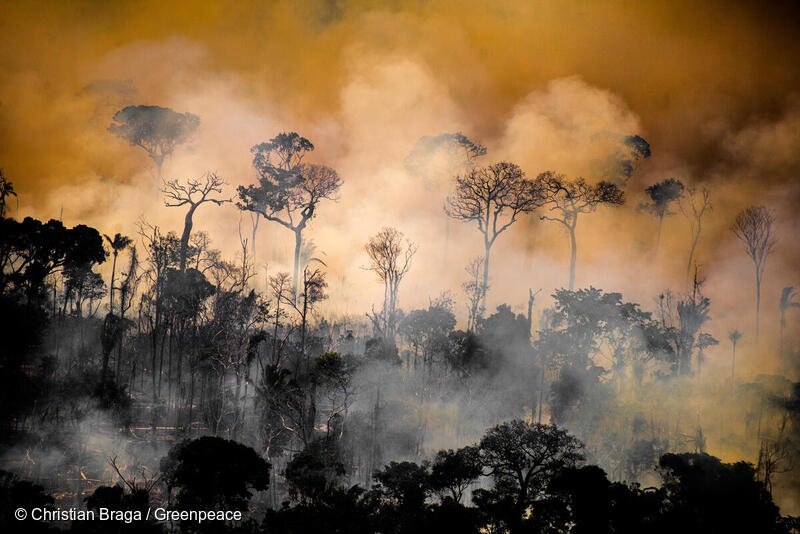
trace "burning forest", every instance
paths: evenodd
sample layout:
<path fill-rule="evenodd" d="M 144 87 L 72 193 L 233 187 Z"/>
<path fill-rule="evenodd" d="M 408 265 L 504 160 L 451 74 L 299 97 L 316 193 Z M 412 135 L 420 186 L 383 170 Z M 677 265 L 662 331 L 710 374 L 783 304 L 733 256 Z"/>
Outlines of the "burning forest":
<path fill-rule="evenodd" d="M 800 533 L 800 258 L 797 245 L 800 156 L 800 76 L 795 5 L 659 3 L 646 5 L 407 2 L 132 3 L 9 4 L 0 26 L 0 465 L 2 532 L 475 533 Z"/>

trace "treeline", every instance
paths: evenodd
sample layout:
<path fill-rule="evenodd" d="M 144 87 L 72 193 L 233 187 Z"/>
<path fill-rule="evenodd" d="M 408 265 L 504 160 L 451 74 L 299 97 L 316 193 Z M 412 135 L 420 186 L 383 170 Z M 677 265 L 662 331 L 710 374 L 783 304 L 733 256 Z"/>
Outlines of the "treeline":
<path fill-rule="evenodd" d="M 129 519 L 110 522 L 73 521 L 69 532 L 165 532 L 176 528 L 182 532 L 301 533 L 520 532 L 557 533 L 727 533 L 734 532 L 789 533 L 800 526 L 796 518 L 782 518 L 763 484 L 755 480 L 752 466 L 743 462 L 729 464 L 704 453 L 665 454 L 658 460 L 663 486 L 646 488 L 609 481 L 603 469 L 584 463 L 583 446 L 576 438 L 557 426 L 514 420 L 492 427 L 477 444 L 456 450 L 440 450 L 431 460 L 420 462 L 391 462 L 375 473 L 375 483 L 369 488 L 342 485 L 345 470 L 336 441 L 325 437 L 294 457 L 285 468 L 290 498 L 277 508 L 263 511 L 263 519 L 256 519 L 251 503 L 253 496 L 268 489 L 271 465 L 250 448 L 224 438 L 204 437 L 177 444 L 161 461 L 158 477 L 126 478 L 111 459 L 124 484 L 98 487 L 85 501 L 87 510 L 105 508 L 129 513 Z M 25 524 L 26 532 L 57 531 L 53 526 L 31 520 L 16 523 L 10 512 L 15 508 L 52 507 L 54 499 L 36 486 L 3 472 L 0 497 L 4 511 L 1 524 L 10 531 Z M 174 511 L 237 510 L 245 512 L 246 520 L 201 522 L 189 520 L 160 523 L 146 515 L 148 507 L 159 505 Z M 465 493 L 471 490 L 473 506 L 463 504 Z"/>

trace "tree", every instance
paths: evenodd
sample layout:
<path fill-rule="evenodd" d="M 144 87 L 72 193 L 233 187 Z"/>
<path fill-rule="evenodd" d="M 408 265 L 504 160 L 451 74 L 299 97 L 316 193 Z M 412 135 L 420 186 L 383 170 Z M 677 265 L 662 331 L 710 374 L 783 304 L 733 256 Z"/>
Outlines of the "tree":
<path fill-rule="evenodd" d="M 244 510 L 254 491 L 263 491 L 268 488 L 270 464 L 262 458 L 251 448 L 231 440 L 210 436 L 205 436 L 200 438 L 175 445 L 161 461 L 161 469 L 164 481 L 169 491 L 177 491 L 176 505 L 181 510 L 213 509 L 227 509 Z"/>
<path fill-rule="evenodd" d="M 732 229 L 733 233 L 741 240 L 745 247 L 746 252 L 753 262 L 755 270 L 756 288 L 756 342 L 758 342 L 759 335 L 761 288 L 766 261 L 769 254 L 773 252 L 776 241 L 772 228 L 775 218 L 772 212 L 764 206 L 751 206 L 737 214 Z"/>
<path fill-rule="evenodd" d="M 476 224 L 483 237 L 484 243 L 482 297 L 484 310 L 486 303 L 486 295 L 489 285 L 489 270 L 491 249 L 498 237 L 518 220 L 521 215 L 531 212 L 539 206 L 541 201 L 541 194 L 533 181 L 526 178 L 521 168 L 513 163 L 502 161 L 495 164 L 471 170 L 464 174 L 456 176 L 455 190 L 446 200 L 445 211 L 448 216 L 461 221 Z"/>
<path fill-rule="evenodd" d="M 114 114 L 113 121 L 107 129 L 113 134 L 146 151 L 157 167 L 158 179 L 161 180 L 163 163 L 166 157 L 170 156 L 178 146 L 184 143 L 192 136 L 199 126 L 200 120 L 195 114 L 175 112 L 171 109 L 158 106 L 137 105 L 126 107 Z"/>
<path fill-rule="evenodd" d="M 29 303 L 39 301 L 43 297 L 45 288 L 45 279 L 54 272 L 68 266 L 89 266 L 101 263 L 107 258 L 102 243 L 102 238 L 96 229 L 83 225 L 77 225 L 72 228 L 66 228 L 61 221 L 51 220 L 45 223 L 27 216 L 22 222 L 6 218 L 0 219 L 0 293 L 4 293 L 11 289 L 23 293 Z"/>
<path fill-rule="evenodd" d="M 116 265 L 118 253 L 128 247 L 133 242 L 130 238 L 119 233 L 116 233 L 113 239 L 107 235 L 103 235 L 111 248 L 113 257 L 111 279 L 109 286 L 110 294 L 109 313 L 113 315 L 114 307 L 114 289 Z"/>
<path fill-rule="evenodd" d="M 664 454 L 659 461 L 667 500 L 660 522 L 664 532 L 741 532 L 779 533 L 786 531 L 780 527 L 779 511 L 763 484 L 755 479 L 753 466 L 745 462 L 727 464 L 708 454 Z"/>
<path fill-rule="evenodd" d="M 625 198 L 624 193 L 617 185 L 603 181 L 593 185 L 589 184 L 582 178 L 567 180 L 564 175 L 551 172 L 546 172 L 539 175 L 536 180 L 536 189 L 541 192 L 541 205 L 548 208 L 549 212 L 554 212 L 557 216 L 540 216 L 542 220 L 554 221 L 562 225 L 566 230 L 570 239 L 571 251 L 568 289 L 572 290 L 574 286 L 577 250 L 576 233 L 576 227 L 579 214 L 594 212 L 600 204 L 615 205 L 623 205 Z"/>
<path fill-rule="evenodd" d="M 468 319 L 467 324 L 467 332 L 474 332 L 477 326 L 478 319 L 483 316 L 485 309 L 483 305 L 484 301 L 484 287 L 482 282 L 483 276 L 483 258 L 478 257 L 471 260 L 465 269 L 468 276 L 467 281 L 461 285 L 467 298 Z"/>
<path fill-rule="evenodd" d="M 649 201 L 640 205 L 640 209 L 657 217 L 658 221 L 658 228 L 656 237 L 655 252 L 656 256 L 659 246 L 664 217 L 675 213 L 670 211 L 670 205 L 682 198 L 684 190 L 684 186 L 682 182 L 674 178 L 670 178 L 649 186 L 645 190 Z"/>
<path fill-rule="evenodd" d="M 507 521 L 509 529 L 512 533 L 522 530 L 523 517 L 542 495 L 555 475 L 565 468 L 574 467 L 584 458 L 581 452 L 582 444 L 574 437 L 556 426 L 514 420 L 500 424 L 488 431 L 479 444 L 481 460 L 489 475 L 493 477 L 495 482 L 495 492 L 500 499 L 507 498 L 511 505 Z"/>
<path fill-rule="evenodd" d="M 396 327 L 399 286 L 402 280 L 409 271 L 412 259 L 418 248 L 409 240 L 404 240 L 404 234 L 393 227 L 384 227 L 364 245 L 370 262 L 368 269 L 374 272 L 380 281 L 384 282 L 384 297 L 383 308 L 379 326 L 386 338 L 393 339 Z"/>
<path fill-rule="evenodd" d="M 255 213 L 292 231 L 295 237 L 293 279 L 293 300 L 296 301 L 298 286 L 303 231 L 314 216 L 320 202 L 325 199 L 333 200 L 342 182 L 336 171 L 327 166 L 301 163 L 305 154 L 315 148 L 309 140 L 294 132 L 280 134 L 269 141 L 252 147 L 251 151 L 254 155 L 252 163 L 258 175 L 259 185 L 239 186 L 238 190 L 239 200 L 236 205 L 242 210 Z"/>
<path fill-rule="evenodd" d="M 7 203 L 7 199 L 12 196 L 16 197 L 17 195 L 13 187 L 13 185 L 7 178 L 4 173 L 2 168 L 0 168 L 0 218 L 5 216 L 5 214 Z"/>
<path fill-rule="evenodd" d="M 710 197 L 710 192 L 707 188 L 703 187 L 699 193 L 695 187 L 689 187 L 686 195 L 679 200 L 679 206 L 684 216 L 686 217 L 690 224 L 691 237 L 686 272 L 687 280 L 690 275 L 697 245 L 699 241 L 702 229 L 702 221 L 707 212 L 713 209 Z M 687 196 L 689 201 L 684 202 Z"/>
<path fill-rule="evenodd" d="M 222 194 L 222 187 L 224 183 L 215 173 L 206 173 L 203 177 L 203 182 L 196 179 L 189 179 L 185 185 L 177 180 L 172 180 L 166 183 L 163 192 L 166 198 L 165 207 L 175 207 L 188 206 L 184 221 L 184 227 L 180 243 L 180 252 L 179 269 L 185 272 L 188 251 L 190 234 L 193 227 L 193 216 L 195 212 L 203 203 L 210 202 L 219 206 L 231 200 L 216 198 L 209 195 Z"/>
<path fill-rule="evenodd" d="M 735 383 L 735 370 L 736 352 L 736 348 L 738 341 L 744 336 L 739 330 L 735 329 L 730 331 L 728 337 L 732 344 L 732 366 L 731 377 L 732 383 Z"/>
<path fill-rule="evenodd" d="M 473 445 L 456 450 L 440 450 L 436 455 L 431 466 L 430 483 L 433 490 L 440 493 L 449 492 L 454 502 L 460 502 L 464 492 L 469 486 L 482 475 L 483 471 L 479 449 Z"/>

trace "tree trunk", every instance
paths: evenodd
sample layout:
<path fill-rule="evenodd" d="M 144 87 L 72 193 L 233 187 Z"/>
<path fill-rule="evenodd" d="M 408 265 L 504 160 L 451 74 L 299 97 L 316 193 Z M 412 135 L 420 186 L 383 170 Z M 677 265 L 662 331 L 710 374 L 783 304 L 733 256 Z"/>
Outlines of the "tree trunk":
<path fill-rule="evenodd" d="M 756 326 L 755 330 L 756 340 L 757 345 L 759 341 L 760 319 L 760 299 L 761 279 L 761 275 L 759 271 L 758 267 L 756 267 Z"/>
<path fill-rule="evenodd" d="M 571 252 L 570 258 L 569 285 L 568 287 L 570 291 L 574 290 L 575 277 L 576 271 L 577 245 L 575 231 L 577 220 L 577 215 L 571 226 L 568 226 L 568 230 L 570 238 Z"/>
<path fill-rule="evenodd" d="M 294 229 L 295 237 L 294 262 L 292 282 L 293 282 L 293 303 L 297 303 L 298 289 L 298 281 L 299 271 L 300 255 L 302 243 L 302 229 Z"/>
<path fill-rule="evenodd" d="M 482 307 L 484 311 L 487 309 L 487 298 L 489 283 L 489 276 L 490 258 L 491 244 L 489 241 L 485 241 L 485 248 L 483 272 L 482 295 Z"/>
<path fill-rule="evenodd" d="M 110 288 L 109 287 L 110 293 L 110 299 L 109 312 L 113 315 L 114 295 L 114 291 L 115 271 L 118 252 L 115 248 L 113 251 L 112 270 Z"/>
<path fill-rule="evenodd" d="M 193 215 L 196 209 L 197 205 L 192 205 L 187 212 L 185 216 L 184 227 L 180 243 L 180 271 L 183 272 L 186 270 L 186 266 L 188 253 L 188 248 L 191 231 L 193 227 Z"/>

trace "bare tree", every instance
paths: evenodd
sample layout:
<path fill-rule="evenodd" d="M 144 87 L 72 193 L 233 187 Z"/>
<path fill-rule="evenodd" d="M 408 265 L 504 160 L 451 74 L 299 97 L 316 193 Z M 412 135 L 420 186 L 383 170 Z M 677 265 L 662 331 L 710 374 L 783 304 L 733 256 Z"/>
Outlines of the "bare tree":
<path fill-rule="evenodd" d="M 570 239 L 571 253 L 570 257 L 569 290 L 574 289 L 577 251 L 576 228 L 578 217 L 581 213 L 590 213 L 595 211 L 600 204 L 617 205 L 623 204 L 625 199 L 624 192 L 617 186 L 609 182 L 602 181 L 593 185 L 588 183 L 582 178 L 567 180 L 564 175 L 551 172 L 546 172 L 539 175 L 536 180 L 536 188 L 542 196 L 542 205 L 556 216 L 541 216 L 541 220 L 555 221 L 562 225 L 566 230 Z"/>
<path fill-rule="evenodd" d="M 175 180 L 166 182 L 162 191 L 165 196 L 165 207 L 172 207 L 188 206 L 184 221 L 184 227 L 180 242 L 180 254 L 179 269 L 185 272 L 190 237 L 193 226 L 193 216 L 197 209 L 206 202 L 210 202 L 219 206 L 231 200 L 212 197 L 222 193 L 223 180 L 214 173 L 208 172 L 201 179 L 188 179 L 185 184 Z"/>
<path fill-rule="evenodd" d="M 639 209 L 652 214 L 658 218 L 658 225 L 654 255 L 657 255 L 659 247 L 664 217 L 675 213 L 670 210 L 670 205 L 675 202 L 680 200 L 684 192 L 684 186 L 682 182 L 674 178 L 670 178 L 649 186 L 644 190 L 648 198 L 647 202 L 640 204 Z"/>
<path fill-rule="evenodd" d="M 465 269 L 468 275 L 468 279 L 462 286 L 467 297 L 468 315 L 467 331 L 474 332 L 477 326 L 478 318 L 482 316 L 484 311 L 483 304 L 484 300 L 483 269 L 483 258 L 477 257 L 472 259 Z"/>
<path fill-rule="evenodd" d="M 534 181 L 527 179 L 519 166 L 513 163 L 503 161 L 492 165 L 471 170 L 465 174 L 457 176 L 455 190 L 447 199 L 445 206 L 446 214 L 455 219 L 476 224 L 484 239 L 483 274 L 483 292 L 482 296 L 484 310 L 489 285 L 490 259 L 491 248 L 499 236 L 518 220 L 521 215 L 533 211 L 540 205 L 541 195 Z"/>
<path fill-rule="evenodd" d="M 743 242 L 746 252 L 753 262 L 755 270 L 756 286 L 756 342 L 758 342 L 760 321 L 760 293 L 764 269 L 768 255 L 773 251 L 776 241 L 772 228 L 775 218 L 772 212 L 764 206 L 751 206 L 740 212 L 736 217 L 732 229 L 735 235 Z"/>
<path fill-rule="evenodd" d="M 239 198 L 238 206 L 241 210 L 253 212 L 292 231 L 295 237 L 293 280 L 293 303 L 297 300 L 301 252 L 302 248 L 302 234 L 308 223 L 315 216 L 317 207 L 322 200 L 327 199 L 333 200 L 342 182 L 336 171 L 329 167 L 321 165 L 302 163 L 303 155 L 314 148 L 310 141 L 294 132 L 280 134 L 268 142 L 252 147 L 251 151 L 254 155 L 253 164 L 259 176 L 259 184 L 238 188 Z"/>
<path fill-rule="evenodd" d="M 682 213 L 690 223 L 691 241 L 686 270 L 686 277 L 689 278 L 695 255 L 696 248 L 699 241 L 702 229 L 702 221 L 704 216 L 713 209 L 710 197 L 710 191 L 704 187 L 699 191 L 693 187 L 689 187 L 686 191 L 687 195 L 683 196 L 679 202 L 679 206 Z"/>
<path fill-rule="evenodd" d="M 412 259 L 418 248 L 409 240 L 404 240 L 404 235 L 396 229 L 391 227 L 385 227 L 366 242 L 365 249 L 370 261 L 368 269 L 374 272 L 380 281 L 384 282 L 384 296 L 383 311 L 380 318 L 382 323 L 381 328 L 385 337 L 393 339 L 396 326 L 396 311 L 398 299 L 399 286 L 403 278 L 409 271 Z"/>
<path fill-rule="evenodd" d="M 153 106 L 138 105 L 125 107 L 114 115 L 113 121 L 107 129 L 113 134 L 146 151 L 157 167 L 159 181 L 161 180 L 163 163 L 166 157 L 170 156 L 179 145 L 185 143 L 193 134 L 199 126 L 200 120 L 196 115 L 189 113 L 180 113 L 168 108 Z"/>

